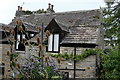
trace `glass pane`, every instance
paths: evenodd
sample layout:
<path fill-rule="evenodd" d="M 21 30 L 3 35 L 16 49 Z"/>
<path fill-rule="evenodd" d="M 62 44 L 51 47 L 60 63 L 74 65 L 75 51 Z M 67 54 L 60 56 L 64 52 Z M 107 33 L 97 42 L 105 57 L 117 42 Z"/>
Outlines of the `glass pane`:
<path fill-rule="evenodd" d="M 30 34 L 30 37 L 33 37 L 34 35 L 35 34 Z"/>
<path fill-rule="evenodd" d="M 52 51 L 52 47 L 53 39 L 53 34 L 51 34 L 48 38 L 48 51 Z"/>
<path fill-rule="evenodd" d="M 25 35 L 22 35 L 23 39 L 25 39 Z"/>
<path fill-rule="evenodd" d="M 17 35 L 17 38 L 19 42 L 20 40 L 20 35 Z"/>
<path fill-rule="evenodd" d="M 57 51 L 58 53 L 59 47 L 59 34 L 55 34 L 54 37 L 54 51 Z"/>
<path fill-rule="evenodd" d="M 18 38 L 16 45 L 16 49 L 18 49 L 18 47 L 20 40 L 20 35 L 17 35 L 17 40 Z"/>

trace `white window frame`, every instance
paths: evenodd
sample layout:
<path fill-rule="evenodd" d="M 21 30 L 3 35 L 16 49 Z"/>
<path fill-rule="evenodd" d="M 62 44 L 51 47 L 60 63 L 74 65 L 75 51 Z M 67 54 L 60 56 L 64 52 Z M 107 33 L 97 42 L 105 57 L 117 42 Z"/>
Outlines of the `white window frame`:
<path fill-rule="evenodd" d="M 52 47 L 53 43 L 52 45 L 53 41 L 53 34 L 51 34 L 48 38 L 48 51 L 52 51 Z"/>
<path fill-rule="evenodd" d="M 54 34 L 54 51 L 57 51 L 58 53 L 59 49 L 59 34 Z"/>
<path fill-rule="evenodd" d="M 20 42 L 20 34 L 18 34 L 17 37 L 16 48 L 17 50 L 18 48 L 18 46 Z"/>
<path fill-rule="evenodd" d="M 48 43 L 47 52 L 51 52 L 58 53 L 60 49 L 59 44 L 59 34 L 50 34 L 50 36 L 48 38 Z"/>
<path fill-rule="evenodd" d="M 22 35 L 22 39 L 25 39 L 25 34 L 21 34 L 17 34 L 17 35 L 16 47 L 14 48 L 16 48 L 15 52 L 17 52 L 24 53 L 25 51 L 18 50 L 18 47 L 20 43 L 21 37 L 21 35 Z"/>

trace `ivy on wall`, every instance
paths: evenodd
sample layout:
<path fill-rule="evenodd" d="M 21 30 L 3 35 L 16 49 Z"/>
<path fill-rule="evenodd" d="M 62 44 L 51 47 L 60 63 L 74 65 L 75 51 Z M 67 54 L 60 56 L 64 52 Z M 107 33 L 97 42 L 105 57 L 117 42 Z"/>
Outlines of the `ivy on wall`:
<path fill-rule="evenodd" d="M 76 55 L 75 60 L 76 58 L 76 61 L 82 60 L 86 58 L 91 55 L 95 55 L 101 51 L 97 49 L 86 49 L 86 50 L 81 53 L 82 54 Z M 74 53 L 73 52 L 70 54 L 69 55 L 66 51 L 65 53 L 61 54 L 63 53 L 53 54 L 50 53 L 49 55 L 52 57 L 59 58 L 63 58 L 67 60 L 74 60 Z"/>

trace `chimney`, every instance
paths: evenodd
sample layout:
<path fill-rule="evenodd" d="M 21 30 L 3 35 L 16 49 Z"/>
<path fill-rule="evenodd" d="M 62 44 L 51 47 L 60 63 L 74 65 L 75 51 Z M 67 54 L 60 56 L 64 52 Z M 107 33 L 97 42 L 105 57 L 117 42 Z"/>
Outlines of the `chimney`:
<path fill-rule="evenodd" d="M 18 6 L 18 11 L 20 11 L 20 6 Z"/>
<path fill-rule="evenodd" d="M 54 5 L 51 5 L 51 9 L 53 10 Z"/>
<path fill-rule="evenodd" d="M 52 4 L 48 3 L 48 7 L 50 10 L 51 5 Z"/>
<path fill-rule="evenodd" d="M 48 3 L 47 13 L 54 13 L 55 11 L 53 9 L 54 5 L 51 5 L 51 3 Z"/>

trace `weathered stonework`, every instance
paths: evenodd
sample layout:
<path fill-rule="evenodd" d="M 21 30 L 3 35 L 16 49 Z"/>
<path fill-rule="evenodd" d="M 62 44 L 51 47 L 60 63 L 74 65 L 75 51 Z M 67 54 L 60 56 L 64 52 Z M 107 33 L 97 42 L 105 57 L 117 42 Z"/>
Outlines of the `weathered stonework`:
<path fill-rule="evenodd" d="M 97 37 L 98 40 L 97 40 L 96 44 L 98 44 L 98 48 L 103 49 L 103 43 L 104 45 L 103 38 L 103 29 L 101 25 L 100 19 L 98 18 L 101 18 L 101 13 L 99 9 L 95 10 L 75 11 L 68 12 L 54 13 L 38 14 L 24 15 L 21 8 L 20 10 L 19 7 L 17 12 L 16 10 L 16 16 L 14 20 L 8 25 L 12 25 L 10 26 L 15 27 L 16 23 L 15 22 L 20 19 L 21 20 L 24 22 L 40 26 L 44 26 L 42 24 L 44 23 L 45 28 L 50 22 L 53 18 L 57 19 L 59 21 L 64 24 L 68 26 L 68 29 L 71 26 L 84 26 L 82 25 L 93 27 L 98 26 L 96 30 L 98 32 Z M 77 62 L 77 68 L 82 68 L 86 70 L 84 71 L 76 71 L 76 77 L 81 78 L 94 78 L 96 73 L 96 55 L 92 55 L 81 61 Z M 23 65 L 26 61 L 26 58 L 28 58 L 31 56 L 29 55 L 34 55 L 38 56 L 39 55 L 39 51 L 38 46 L 33 46 L 31 49 L 29 46 L 25 46 L 26 48 L 25 52 L 19 53 L 18 52 L 15 54 L 19 54 L 18 59 L 17 57 L 17 62 L 21 64 L 19 65 Z M 9 56 L 6 55 L 7 51 L 10 51 L 10 45 L 6 44 L 3 44 L 2 49 L 2 62 L 5 63 L 5 73 L 3 77 L 9 77 L 10 61 Z M 63 68 L 67 67 L 68 68 L 72 68 L 73 70 L 73 61 L 61 61 L 61 63 L 59 67 Z M 60 49 L 60 53 L 65 53 L 66 51 L 69 55 L 70 54 L 75 51 L 73 47 L 61 47 Z M 81 51 L 84 49 L 78 48 L 77 49 L 76 53 L 79 54 L 81 54 Z M 72 78 L 73 78 L 73 71 L 69 71 L 69 77 Z M 46 53 L 46 48 L 43 48 L 44 54 L 48 56 L 47 51 Z M 72 38 L 75 38 L 79 40 L 81 38 L 76 38 L 79 36 L 75 36 Z M 31 38 L 32 43 L 33 42 L 37 39 L 35 37 L 33 41 Z M 33 27 L 29 27 L 34 30 L 36 28 L 32 26 Z M 14 49 L 14 45 L 13 48 L 13 52 L 15 52 Z M 76 42 L 78 42 L 77 40 Z"/>
<path fill-rule="evenodd" d="M 92 55 L 90 56 L 89 56 L 83 60 L 78 61 L 76 64 L 76 69 L 85 69 L 85 71 L 80 71 L 76 70 L 76 78 L 96 78 L 96 55 Z M 61 61 L 61 63 L 56 65 L 58 65 L 58 68 L 61 68 L 66 69 L 64 68 L 70 69 L 74 69 L 74 62 L 73 61 L 69 61 L 65 60 L 66 61 Z M 72 70 L 62 70 L 60 71 L 69 72 L 69 78 L 75 78 L 73 77 L 74 71 Z"/>
<path fill-rule="evenodd" d="M 6 64 L 4 66 L 4 73 L 3 77 L 8 77 L 9 72 L 10 68 L 10 58 L 7 54 L 7 51 L 10 51 L 10 45 L 6 44 L 8 45 L 5 44 L 2 44 L 2 63 Z"/>

